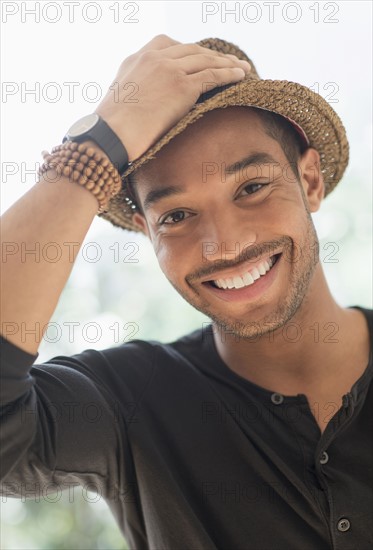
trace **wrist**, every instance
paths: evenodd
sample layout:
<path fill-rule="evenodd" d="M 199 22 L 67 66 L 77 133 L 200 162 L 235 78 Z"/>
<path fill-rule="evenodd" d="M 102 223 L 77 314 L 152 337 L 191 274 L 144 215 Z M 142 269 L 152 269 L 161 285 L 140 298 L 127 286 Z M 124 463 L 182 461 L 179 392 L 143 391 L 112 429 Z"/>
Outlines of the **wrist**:
<path fill-rule="evenodd" d="M 128 167 L 128 153 L 121 140 L 111 127 L 98 113 L 92 113 L 79 118 L 68 130 L 63 139 L 63 144 L 67 141 L 80 144 L 93 140 L 109 159 L 112 164 L 121 175 Z"/>
<path fill-rule="evenodd" d="M 117 194 L 121 188 L 121 178 L 117 169 L 110 160 L 109 156 L 103 152 L 99 145 L 91 140 L 87 140 L 81 143 L 78 143 L 67 140 L 61 145 L 53 147 L 51 155 L 46 151 L 42 152 L 44 163 L 39 169 L 39 176 L 53 169 L 58 177 L 64 176 L 84 187 L 92 193 L 97 199 L 99 206 L 99 213 L 105 211 L 111 198 Z"/>
<path fill-rule="evenodd" d="M 128 158 L 128 162 L 132 162 L 140 156 L 147 149 L 141 147 L 140 136 L 137 135 L 139 131 L 139 116 L 135 114 L 133 108 L 121 113 L 120 120 L 116 112 L 115 116 L 111 115 L 100 108 L 95 110 L 95 113 L 99 115 L 109 126 L 116 134 L 127 151 Z"/>

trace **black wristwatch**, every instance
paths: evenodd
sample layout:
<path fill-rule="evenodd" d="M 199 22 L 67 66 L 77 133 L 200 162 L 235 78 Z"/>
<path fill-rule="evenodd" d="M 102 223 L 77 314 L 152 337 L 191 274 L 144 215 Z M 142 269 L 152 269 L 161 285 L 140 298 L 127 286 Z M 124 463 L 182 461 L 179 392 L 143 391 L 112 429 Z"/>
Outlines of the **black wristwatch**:
<path fill-rule="evenodd" d="M 121 176 L 129 165 L 127 152 L 121 141 L 115 133 L 105 121 L 97 113 L 92 113 L 81 118 L 70 127 L 63 139 L 63 143 L 68 140 L 80 143 L 89 140 L 93 140 L 106 154 L 117 169 Z"/>

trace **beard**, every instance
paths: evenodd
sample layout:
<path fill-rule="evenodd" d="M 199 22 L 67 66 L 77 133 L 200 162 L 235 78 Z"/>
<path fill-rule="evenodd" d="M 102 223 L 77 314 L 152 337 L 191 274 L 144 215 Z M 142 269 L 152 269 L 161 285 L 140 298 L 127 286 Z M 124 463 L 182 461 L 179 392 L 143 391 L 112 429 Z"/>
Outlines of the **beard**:
<path fill-rule="evenodd" d="M 238 339 L 246 339 L 252 341 L 266 334 L 280 329 L 293 318 L 303 304 L 306 308 L 307 296 L 316 267 L 319 262 L 319 243 L 316 231 L 309 211 L 306 206 L 307 215 L 304 236 L 296 245 L 292 238 L 285 236 L 278 240 L 265 243 L 265 247 L 274 250 L 279 247 L 279 243 L 287 248 L 287 260 L 284 257 L 284 252 L 278 261 L 288 261 L 291 266 L 288 282 L 288 292 L 280 298 L 271 312 L 259 318 L 253 319 L 253 312 L 241 315 L 241 319 L 223 312 L 215 306 L 211 306 L 210 302 L 202 297 L 198 289 L 192 286 L 194 290 L 193 294 L 187 292 L 172 281 L 168 279 L 177 292 L 193 307 L 210 318 L 218 330 L 226 333 Z M 194 275 L 191 280 L 198 277 Z M 198 272 L 199 276 L 203 272 Z"/>

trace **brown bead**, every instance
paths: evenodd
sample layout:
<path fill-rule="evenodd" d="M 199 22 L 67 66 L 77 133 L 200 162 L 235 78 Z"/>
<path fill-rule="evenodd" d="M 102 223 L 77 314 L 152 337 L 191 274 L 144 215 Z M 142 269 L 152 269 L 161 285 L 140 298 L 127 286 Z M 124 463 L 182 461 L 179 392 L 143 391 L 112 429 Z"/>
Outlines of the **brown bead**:
<path fill-rule="evenodd" d="M 90 168 L 95 169 L 97 165 L 97 164 L 93 159 L 89 158 L 89 160 L 87 164 Z"/>
<path fill-rule="evenodd" d="M 50 168 L 52 168 L 52 170 L 58 170 L 62 171 L 65 166 L 65 164 L 63 162 L 59 161 L 58 162 L 54 162 L 54 163 L 50 165 Z"/>
<path fill-rule="evenodd" d="M 44 163 L 45 166 L 50 166 L 57 163 L 58 161 L 58 159 L 54 158 L 51 159 L 47 162 Z"/>
<path fill-rule="evenodd" d="M 106 212 L 108 204 L 112 197 L 118 193 L 122 185 L 121 177 L 116 167 L 104 154 L 99 152 L 96 148 L 90 147 L 85 143 L 80 144 L 76 142 L 66 141 L 65 143 L 54 146 L 51 153 L 47 151 L 42 151 L 43 163 L 38 170 L 39 177 L 49 170 L 54 170 L 59 175 L 69 177 L 70 181 L 74 181 L 83 186 L 96 196 L 99 205 L 98 212 Z"/>
<path fill-rule="evenodd" d="M 60 160 L 60 159 L 54 159 L 48 164 L 48 168 L 54 169 L 63 164 L 62 163 Z"/>
<path fill-rule="evenodd" d="M 81 175 L 78 181 L 81 185 L 85 185 L 87 183 L 88 179 L 86 176 L 82 175 Z"/>

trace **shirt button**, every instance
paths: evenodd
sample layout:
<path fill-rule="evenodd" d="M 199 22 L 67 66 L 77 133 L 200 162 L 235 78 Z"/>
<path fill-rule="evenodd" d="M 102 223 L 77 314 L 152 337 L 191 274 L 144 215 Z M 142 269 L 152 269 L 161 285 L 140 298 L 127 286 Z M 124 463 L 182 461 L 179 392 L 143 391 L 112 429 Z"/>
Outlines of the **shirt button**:
<path fill-rule="evenodd" d="M 321 455 L 319 462 L 323 465 L 327 463 L 329 459 L 329 456 L 327 452 L 325 450 Z"/>
<path fill-rule="evenodd" d="M 342 518 L 338 523 L 337 525 L 337 529 L 342 532 L 344 532 L 350 529 L 350 522 L 347 518 Z"/>
<path fill-rule="evenodd" d="M 271 396 L 271 401 L 275 404 L 277 405 L 282 403 L 284 399 L 283 395 L 282 395 L 278 393 L 273 393 Z"/>

